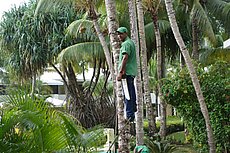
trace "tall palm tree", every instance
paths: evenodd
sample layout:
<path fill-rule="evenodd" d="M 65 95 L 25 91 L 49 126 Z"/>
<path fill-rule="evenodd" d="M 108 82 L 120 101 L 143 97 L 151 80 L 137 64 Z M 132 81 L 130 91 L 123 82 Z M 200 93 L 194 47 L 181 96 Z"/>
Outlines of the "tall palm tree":
<path fill-rule="evenodd" d="M 159 81 L 158 86 L 158 91 L 161 101 L 160 106 L 161 104 L 161 121 L 160 132 L 161 137 L 165 137 L 166 135 L 166 106 L 167 106 L 162 96 L 161 88 L 162 84 L 161 80 L 164 76 L 163 77 L 164 68 L 163 68 L 165 61 L 164 63 L 165 58 L 162 56 L 164 55 L 162 51 L 161 42 L 161 35 L 159 27 L 158 18 L 158 13 L 161 6 L 161 1 L 151 1 L 147 0 L 143 2 L 145 2 L 145 6 L 147 6 L 149 12 L 150 12 L 152 19 L 154 27 L 155 38 L 156 42 L 157 58 L 157 80 Z M 156 125 L 154 123 L 155 127 L 154 127 L 156 130 Z M 153 132 L 155 131 L 150 131 Z"/>
<path fill-rule="evenodd" d="M 128 128 L 126 126 L 126 121 L 124 117 L 124 98 L 122 94 L 122 90 L 121 83 L 120 81 L 116 81 L 116 97 L 117 107 L 118 127 L 118 132 L 119 136 L 118 143 L 119 152 L 129 152 L 129 138 L 126 133 Z M 116 20 L 116 8 L 115 1 L 111 0 L 105 0 L 106 9 L 107 15 L 108 25 L 108 29 L 110 38 L 110 42 L 112 46 L 112 49 L 114 57 L 114 64 L 115 74 L 119 73 L 118 72 L 118 61 L 120 45 L 118 37 L 116 33 L 117 27 L 118 29 L 118 24 Z"/>
<path fill-rule="evenodd" d="M 134 40 L 134 41 L 136 45 L 136 49 L 137 65 L 137 70 L 138 74 L 136 78 L 137 98 L 137 105 L 136 128 L 136 144 L 137 146 L 145 144 L 144 143 L 144 139 L 143 120 L 143 98 L 142 87 L 141 74 L 140 61 L 139 42 L 138 37 L 137 20 L 136 7 L 135 0 L 129 0 L 128 3 L 129 10 L 130 22 L 131 39 Z"/>
<path fill-rule="evenodd" d="M 144 18 L 143 9 L 142 0 L 137 0 L 136 3 L 137 7 L 138 23 L 139 30 L 140 44 L 141 54 L 142 60 L 141 58 L 142 66 L 142 70 L 144 86 L 144 99 L 146 104 L 147 110 L 147 116 L 149 124 L 149 130 L 152 132 L 150 133 L 154 133 L 154 123 L 155 117 L 154 119 L 153 111 L 150 94 L 149 87 L 149 76 L 147 64 L 147 53 L 145 37 L 144 24 Z"/>
<path fill-rule="evenodd" d="M 218 43 L 217 38 L 215 34 L 220 32 L 218 31 L 220 31 L 217 27 L 217 23 L 221 23 L 223 27 L 227 27 L 225 23 L 229 21 L 229 17 L 227 15 L 229 11 L 229 3 L 226 2 L 222 0 L 217 0 L 219 1 L 213 0 L 209 1 L 201 0 L 202 1 L 194 0 L 191 0 L 187 1 L 177 1 L 178 5 L 177 10 L 182 10 L 178 13 L 184 14 L 187 18 L 192 29 L 192 32 L 189 28 L 188 30 L 191 31 L 192 37 L 192 49 L 192 56 L 195 60 L 199 60 L 199 48 L 201 44 L 199 44 L 203 38 L 208 39 L 210 43 L 213 47 L 217 47 Z M 188 18 L 187 14 L 188 15 L 189 13 L 190 17 Z M 214 20 L 213 18 L 214 15 Z"/>
<path fill-rule="evenodd" d="M 199 59 L 199 36 L 201 36 L 202 35 L 198 33 L 202 33 L 203 36 L 207 38 L 208 38 L 209 41 L 212 42 L 213 46 L 216 46 L 216 39 L 213 27 L 210 20 L 208 12 L 205 10 L 204 6 L 206 5 L 204 1 L 190 0 L 192 1 L 186 2 L 188 3 L 179 2 L 179 6 L 177 7 L 182 7 L 179 9 L 183 11 L 179 13 L 186 14 L 190 14 L 190 18 L 188 19 L 187 19 L 191 24 L 192 32 L 189 28 L 189 32 L 190 30 L 192 34 L 192 55 L 193 59 L 198 61 Z"/>
<path fill-rule="evenodd" d="M 181 36 L 180 33 L 179 29 L 177 25 L 174 11 L 173 7 L 172 2 L 171 0 L 166 0 L 165 2 L 168 15 L 171 26 L 172 29 L 176 40 L 179 46 L 184 58 L 190 74 L 191 80 L 192 78 L 193 85 L 195 89 L 198 100 L 200 105 L 201 111 L 204 117 L 207 131 L 208 143 L 210 148 L 209 152 L 211 153 L 215 153 L 216 152 L 216 148 L 215 143 L 213 132 L 210 121 L 210 118 L 208 112 L 207 107 L 205 103 L 204 97 L 200 87 L 200 84 L 198 79 L 193 65 L 189 54 L 187 49 Z"/>

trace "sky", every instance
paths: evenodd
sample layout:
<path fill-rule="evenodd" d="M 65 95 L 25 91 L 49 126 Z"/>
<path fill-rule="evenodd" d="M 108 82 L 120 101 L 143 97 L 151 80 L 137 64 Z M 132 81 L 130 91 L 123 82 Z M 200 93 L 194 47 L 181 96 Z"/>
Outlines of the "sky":
<path fill-rule="evenodd" d="M 21 4 L 28 2 L 30 0 L 0 0 L 0 18 L 1 18 L 4 11 L 8 11 L 9 9 L 15 5 L 18 6 Z"/>

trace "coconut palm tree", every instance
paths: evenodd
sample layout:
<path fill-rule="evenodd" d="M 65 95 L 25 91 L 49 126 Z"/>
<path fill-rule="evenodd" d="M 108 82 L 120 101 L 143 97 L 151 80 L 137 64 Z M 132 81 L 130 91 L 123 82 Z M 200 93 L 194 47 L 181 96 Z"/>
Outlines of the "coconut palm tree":
<path fill-rule="evenodd" d="M 219 1 L 214 0 L 210 1 L 207 2 L 202 0 L 200 1 L 195 0 L 191 0 L 189 1 L 179 1 L 175 2 L 180 5 L 176 9 L 181 11 L 177 13 L 185 14 L 184 15 L 187 16 L 188 23 L 191 26 L 192 30 L 188 29 L 191 33 L 192 37 L 192 49 L 192 56 L 195 60 L 199 61 L 199 49 L 201 44 L 199 44 L 203 38 L 205 38 L 207 42 L 208 39 L 210 43 L 213 47 L 218 47 L 218 43 L 217 36 L 214 34 L 219 33 L 219 30 L 218 26 L 220 22 L 223 25 L 220 27 L 227 27 L 225 23 L 229 21 L 229 17 L 227 17 L 227 13 L 229 12 L 229 7 L 228 9 L 229 4 L 226 2 L 221 0 Z M 189 17 L 186 15 L 190 15 L 190 17 Z"/>
<path fill-rule="evenodd" d="M 199 36 L 201 36 L 202 35 L 197 35 L 200 33 L 210 41 L 215 47 L 216 43 L 216 39 L 213 27 L 212 26 L 209 16 L 207 12 L 203 6 L 205 6 L 205 2 L 201 1 L 192 0 L 186 3 L 180 2 L 179 3 L 180 10 L 183 10 L 179 13 L 185 14 L 186 17 L 188 13 L 189 15 L 190 13 L 190 18 L 186 20 L 190 20 L 189 23 L 190 25 L 191 23 L 192 33 L 192 55 L 193 59 L 198 61 L 199 59 L 199 45 Z M 191 31 L 190 29 L 187 30 Z"/>
<path fill-rule="evenodd" d="M 130 22 L 131 39 L 134 40 L 134 41 L 136 45 L 136 49 L 137 65 L 137 70 L 138 74 L 136 78 L 137 98 L 137 116 L 136 121 L 137 119 L 136 126 L 136 144 L 137 146 L 145 144 L 144 143 L 144 139 L 143 120 L 143 95 L 142 90 L 141 71 L 140 63 L 139 42 L 138 37 L 137 20 L 136 7 L 135 0 L 129 0 L 128 3 L 129 10 Z"/>
<path fill-rule="evenodd" d="M 127 134 L 128 126 L 126 128 L 126 121 L 124 117 L 124 98 L 122 94 L 122 90 L 121 83 L 120 81 L 116 81 L 116 95 L 117 109 L 118 127 L 118 131 L 119 135 L 118 144 L 119 152 L 129 152 L 129 147 L 128 142 L 129 144 L 129 138 Z M 110 38 L 110 42 L 112 46 L 112 48 L 114 59 L 114 64 L 115 74 L 119 73 L 118 72 L 118 61 L 120 45 L 118 37 L 116 33 L 117 27 L 118 29 L 118 24 L 116 20 L 116 8 L 115 1 L 111 0 L 105 0 L 106 9 L 107 15 L 108 25 L 108 29 Z"/>
<path fill-rule="evenodd" d="M 208 112 L 207 107 L 205 103 L 204 97 L 200 87 L 199 81 L 196 74 L 194 67 L 191 60 L 190 56 L 182 38 L 179 31 L 178 25 L 177 25 L 174 11 L 173 7 L 172 2 L 171 0 L 166 0 L 165 2 L 168 15 L 171 26 L 172 29 L 176 40 L 179 46 L 184 58 L 190 74 L 191 80 L 192 78 L 193 85 L 195 89 L 198 100 L 200 105 L 201 111 L 204 117 L 207 131 L 208 143 L 210 148 L 209 152 L 211 153 L 215 153 L 216 152 L 216 148 L 215 143 L 213 132 L 210 121 L 210 118 Z"/>
<path fill-rule="evenodd" d="M 152 105 L 150 96 L 149 85 L 149 76 L 147 64 L 147 53 L 145 37 L 144 25 L 144 21 L 143 8 L 142 2 L 141 0 L 137 0 L 136 3 L 137 7 L 138 23 L 139 30 L 140 44 L 141 54 L 142 60 L 141 58 L 142 66 L 142 70 L 144 86 L 144 100 L 146 104 L 147 110 L 147 116 L 149 124 L 150 130 L 151 131 L 153 132 L 155 130 L 154 127 L 154 122 L 155 118 L 154 118 Z"/>
<path fill-rule="evenodd" d="M 158 86 L 158 90 L 159 96 L 161 100 L 161 121 L 160 132 L 161 137 L 165 137 L 166 135 L 166 103 L 165 103 L 163 98 L 162 97 L 161 87 L 162 85 L 161 79 L 163 78 L 165 68 L 163 68 L 165 61 L 164 63 L 165 58 L 162 56 L 164 55 L 162 51 L 161 42 L 161 35 L 159 27 L 158 18 L 158 13 L 161 6 L 161 1 L 154 1 L 145 0 L 144 2 L 147 9 L 150 13 L 152 18 L 152 20 L 154 27 L 155 38 L 156 42 L 157 58 L 157 78 L 159 82 Z M 152 131 L 151 130 L 153 136 L 153 132 L 154 134 L 156 130 Z M 154 129 L 156 129 L 156 125 L 154 123 Z"/>

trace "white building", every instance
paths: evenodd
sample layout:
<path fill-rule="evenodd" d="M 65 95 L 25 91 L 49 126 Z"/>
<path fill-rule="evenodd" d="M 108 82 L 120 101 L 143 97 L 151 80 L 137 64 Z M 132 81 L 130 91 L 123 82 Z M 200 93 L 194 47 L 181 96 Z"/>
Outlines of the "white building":
<path fill-rule="evenodd" d="M 223 42 L 223 48 L 230 48 L 230 39 L 227 39 L 227 40 Z"/>

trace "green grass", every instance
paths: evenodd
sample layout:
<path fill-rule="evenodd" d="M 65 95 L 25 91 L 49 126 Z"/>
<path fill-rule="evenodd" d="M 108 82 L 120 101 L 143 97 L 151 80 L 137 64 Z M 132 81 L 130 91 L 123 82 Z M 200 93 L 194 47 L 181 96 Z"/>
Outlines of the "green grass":
<path fill-rule="evenodd" d="M 186 144 L 186 140 L 185 138 L 184 131 L 180 131 L 182 132 L 176 132 L 171 134 L 167 136 L 167 139 L 170 140 L 171 143 L 176 143 L 175 146 L 176 146 L 176 150 L 172 153 L 197 153 L 197 151 L 193 148 L 192 144 Z"/>
<path fill-rule="evenodd" d="M 180 131 L 180 132 L 173 133 L 167 136 L 167 140 L 170 140 L 177 143 L 185 143 L 186 138 L 185 140 L 185 138 L 184 131 Z"/>
<path fill-rule="evenodd" d="M 182 121 L 180 117 L 176 116 L 167 116 L 166 121 L 167 126 L 168 125 L 175 124 L 182 124 Z"/>
<path fill-rule="evenodd" d="M 173 153 L 197 153 L 197 152 L 193 147 L 193 146 L 189 144 L 184 144 L 186 145 L 176 145 L 176 149 L 177 148 L 174 152 L 173 150 Z"/>
<path fill-rule="evenodd" d="M 183 123 L 180 117 L 176 116 L 167 116 L 166 121 L 167 126 L 170 125 L 175 124 L 173 125 L 179 124 L 183 124 Z M 144 127 L 148 127 L 148 122 L 146 118 L 144 121 Z M 156 124 L 156 125 L 159 129 L 160 125 L 160 121 L 157 121 Z"/>

